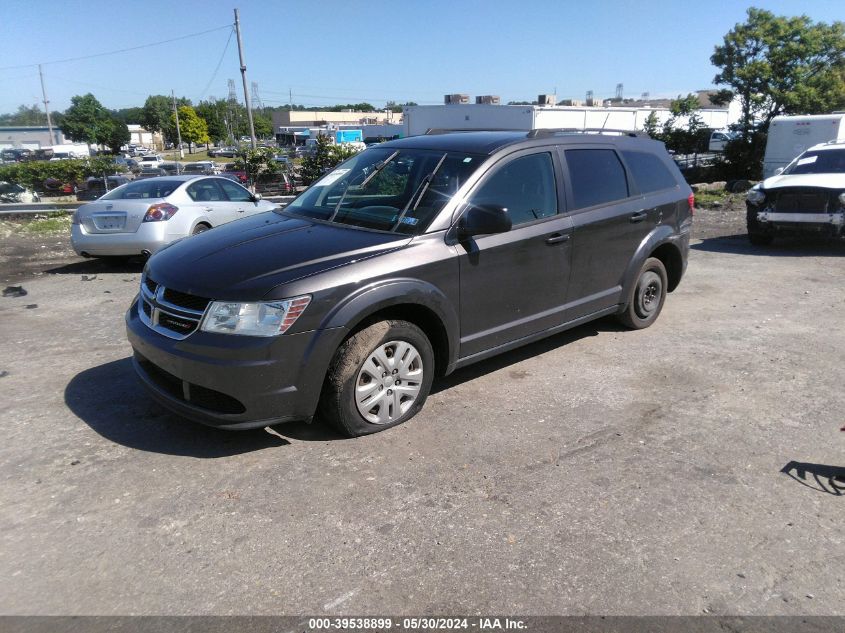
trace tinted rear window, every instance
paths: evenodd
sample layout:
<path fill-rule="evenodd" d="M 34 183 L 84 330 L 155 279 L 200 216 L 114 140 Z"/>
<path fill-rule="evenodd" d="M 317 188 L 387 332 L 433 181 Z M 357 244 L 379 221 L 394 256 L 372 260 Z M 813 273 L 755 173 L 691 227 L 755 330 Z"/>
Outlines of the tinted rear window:
<path fill-rule="evenodd" d="M 124 185 L 108 193 L 100 198 L 101 200 L 120 199 L 140 199 L 163 198 L 169 196 L 183 182 L 178 180 L 157 179 L 142 180 L 134 181 Z"/>
<path fill-rule="evenodd" d="M 575 208 L 584 208 L 623 199 L 628 196 L 628 187 L 624 168 L 615 151 L 608 149 L 572 149 L 565 151 L 567 165 L 570 176 Z"/>
<path fill-rule="evenodd" d="M 641 193 L 648 193 L 675 187 L 677 184 L 672 174 L 660 158 L 652 153 L 622 150 L 623 156 Z"/>

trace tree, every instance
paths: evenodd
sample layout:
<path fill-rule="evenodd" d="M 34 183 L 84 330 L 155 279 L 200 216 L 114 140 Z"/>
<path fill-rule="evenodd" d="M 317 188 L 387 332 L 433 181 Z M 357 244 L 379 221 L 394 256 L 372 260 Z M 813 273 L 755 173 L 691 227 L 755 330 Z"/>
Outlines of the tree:
<path fill-rule="evenodd" d="M 65 136 L 76 142 L 83 142 L 89 144 L 107 144 L 113 127 L 111 115 L 91 93 L 81 96 L 75 96 L 71 98 L 71 106 L 65 111 L 61 124 L 61 129 Z"/>
<path fill-rule="evenodd" d="M 127 124 L 140 124 L 143 108 L 141 107 L 131 107 L 129 108 L 124 108 L 113 111 L 114 116 L 119 120 Z"/>
<path fill-rule="evenodd" d="M 273 136 L 273 127 L 271 118 L 254 111 L 253 116 L 254 129 L 257 138 L 267 138 Z"/>
<path fill-rule="evenodd" d="M 730 93 L 724 91 L 717 97 L 722 101 L 733 94 L 739 97 L 742 110 L 741 130 L 744 138 L 748 137 L 756 120 L 765 132 L 772 118 L 780 114 L 810 114 L 827 112 L 845 108 L 845 24 L 837 21 L 831 24 L 815 23 L 807 16 L 781 17 L 763 9 L 748 8 L 746 23 L 738 24 L 724 36 L 723 43 L 715 48 L 711 61 L 720 71 L 713 80 L 715 84 L 729 87 Z"/>
<path fill-rule="evenodd" d="M 643 126 L 643 131 L 651 138 L 658 139 L 660 135 L 659 124 L 658 118 L 655 112 L 651 111 L 646 119 Z"/>
<path fill-rule="evenodd" d="M 198 115 L 206 121 L 208 128 L 208 133 L 210 140 L 217 144 L 227 139 L 230 135 L 226 125 L 228 106 L 226 100 L 217 100 L 215 101 L 203 101 L 198 104 L 195 109 Z"/>
<path fill-rule="evenodd" d="M 166 138 L 170 140 L 175 140 L 176 134 L 175 125 L 171 123 L 173 119 L 173 98 L 165 95 L 150 95 L 146 100 L 139 117 L 140 124 L 148 131 L 161 133 Z M 178 106 L 190 106 L 191 103 L 189 99 L 182 97 L 175 100 Z"/>
<path fill-rule="evenodd" d="M 691 93 L 684 97 L 679 96 L 670 102 L 671 117 L 663 124 L 663 131 L 660 137 L 669 149 L 682 154 L 693 154 L 699 151 L 702 143 L 702 131 L 705 127 L 701 118 L 698 114 L 700 103 L 698 97 Z"/>
<path fill-rule="evenodd" d="M 203 118 L 199 117 L 193 107 L 186 105 L 178 107 L 179 121 L 179 131 L 181 135 L 181 139 L 189 144 L 189 153 L 193 153 L 193 144 L 198 143 L 207 143 L 209 139 L 207 123 Z M 176 123 L 175 112 L 172 116 L 171 126 L 175 129 Z"/>
<path fill-rule="evenodd" d="M 415 102 L 411 101 L 406 102 L 403 104 L 396 103 L 395 101 L 387 101 L 384 108 L 396 113 L 402 113 L 405 106 L 414 106 L 419 105 Z"/>
<path fill-rule="evenodd" d="M 317 136 L 316 143 L 316 151 L 312 154 L 304 157 L 302 161 L 300 173 L 302 180 L 305 185 L 309 185 L 318 179 L 329 169 L 336 164 L 331 155 L 332 141 L 328 136 Z"/>
<path fill-rule="evenodd" d="M 250 184 L 253 184 L 260 180 L 270 180 L 274 176 L 278 174 L 280 170 L 280 166 L 278 162 L 274 160 L 274 152 L 271 148 L 264 147 L 253 149 L 246 149 L 240 152 L 235 160 L 235 166 L 240 169 L 243 169 L 247 174 Z"/>
<path fill-rule="evenodd" d="M 104 142 L 110 149 L 113 154 L 119 154 L 122 146 L 128 144 L 131 138 L 130 132 L 126 123 L 114 116 L 110 121 L 111 125 Z"/>
<path fill-rule="evenodd" d="M 28 106 L 23 104 L 18 106 L 17 112 L 0 115 L 0 125 L 9 126 L 45 126 L 47 122 L 45 113 L 36 105 Z"/>

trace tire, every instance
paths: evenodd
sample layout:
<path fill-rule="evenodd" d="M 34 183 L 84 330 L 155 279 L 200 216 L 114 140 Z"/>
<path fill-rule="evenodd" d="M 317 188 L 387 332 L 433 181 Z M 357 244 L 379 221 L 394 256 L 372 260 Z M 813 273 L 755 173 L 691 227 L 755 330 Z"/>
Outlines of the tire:
<path fill-rule="evenodd" d="M 375 433 L 400 424 L 410 419 L 421 410 L 430 391 L 435 370 L 433 349 L 426 335 L 417 326 L 405 321 L 387 320 L 375 323 L 356 333 L 344 342 L 336 352 L 326 377 L 318 408 L 318 416 L 347 436 L 354 437 Z M 398 351 L 406 361 L 401 366 L 395 366 Z"/>
<path fill-rule="evenodd" d="M 195 226 L 191 234 L 193 237 L 193 235 L 197 235 L 206 231 L 210 229 L 211 227 L 206 224 L 202 223 L 200 223 Z"/>
<path fill-rule="evenodd" d="M 631 329 L 645 329 L 654 323 L 662 310 L 667 293 L 668 281 L 666 270 L 662 262 L 656 258 L 648 258 L 645 262 L 638 275 L 637 280 L 632 289 L 624 312 L 617 316 L 622 324 Z"/>

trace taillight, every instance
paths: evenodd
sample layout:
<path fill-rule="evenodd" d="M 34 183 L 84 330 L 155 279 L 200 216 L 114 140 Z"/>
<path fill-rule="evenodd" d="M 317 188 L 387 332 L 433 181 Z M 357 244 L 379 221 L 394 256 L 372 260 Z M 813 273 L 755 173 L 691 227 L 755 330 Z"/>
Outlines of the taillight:
<path fill-rule="evenodd" d="M 695 198 L 694 193 L 691 193 L 688 197 L 687 201 L 689 206 L 690 216 L 694 216 Z"/>
<path fill-rule="evenodd" d="M 178 207 L 167 203 L 158 203 L 150 206 L 143 219 L 143 222 L 156 222 L 169 220 L 178 211 Z"/>

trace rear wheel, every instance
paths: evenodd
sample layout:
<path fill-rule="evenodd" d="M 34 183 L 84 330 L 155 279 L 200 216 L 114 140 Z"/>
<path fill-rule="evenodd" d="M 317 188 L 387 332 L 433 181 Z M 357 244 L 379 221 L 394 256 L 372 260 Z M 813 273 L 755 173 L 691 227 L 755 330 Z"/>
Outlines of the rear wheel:
<path fill-rule="evenodd" d="M 659 316 L 666 298 L 668 282 L 667 273 L 663 264 L 658 258 L 648 258 L 641 269 L 636 282 L 633 288 L 624 312 L 617 317 L 621 323 L 632 329 L 643 329 L 652 325 Z"/>
<path fill-rule="evenodd" d="M 341 432 L 353 437 L 374 433 L 407 421 L 422 409 L 432 384 L 434 372 L 434 359 L 433 350 L 427 336 L 416 326 L 406 321 L 389 320 L 376 323 L 358 332 L 345 341 L 335 354 L 323 388 L 318 411 L 319 416 L 333 425 Z"/>

